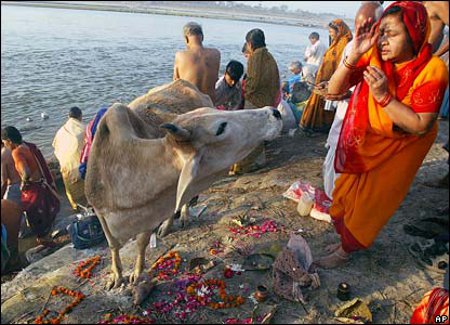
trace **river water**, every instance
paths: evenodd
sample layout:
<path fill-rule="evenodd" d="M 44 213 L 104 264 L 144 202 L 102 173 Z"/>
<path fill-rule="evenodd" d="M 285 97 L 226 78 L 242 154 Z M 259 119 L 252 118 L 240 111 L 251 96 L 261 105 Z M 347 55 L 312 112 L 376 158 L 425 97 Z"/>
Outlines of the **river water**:
<path fill-rule="evenodd" d="M 100 107 L 116 101 L 127 103 L 151 89 L 172 80 L 174 55 L 185 47 L 181 29 L 188 21 L 197 21 L 202 25 L 205 35 L 204 46 L 219 48 L 222 56 L 220 73 L 222 75 L 228 60 L 235 59 L 245 64 L 245 59 L 241 53 L 246 33 L 252 28 L 260 28 L 265 32 L 267 47 L 278 63 L 282 79 L 289 77 L 288 66 L 292 60 L 302 60 L 308 42 L 308 35 L 313 31 L 319 32 L 321 39 L 327 41 L 327 30 L 250 22 L 161 15 L 47 8 L 25 7 L 1 5 L 1 126 L 15 125 L 23 134 L 25 140 L 36 143 L 48 159 L 53 157 L 51 143 L 56 132 L 66 121 L 69 108 L 76 105 L 82 109 L 86 123 Z M 44 112 L 50 118 L 43 120 L 40 114 Z"/>

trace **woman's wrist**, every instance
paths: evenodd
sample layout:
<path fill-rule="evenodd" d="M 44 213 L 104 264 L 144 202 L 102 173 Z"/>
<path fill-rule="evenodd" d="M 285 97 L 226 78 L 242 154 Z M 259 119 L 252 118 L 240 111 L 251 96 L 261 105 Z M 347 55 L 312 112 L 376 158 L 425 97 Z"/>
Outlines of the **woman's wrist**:
<path fill-rule="evenodd" d="M 358 55 L 354 53 L 349 54 L 351 55 L 346 56 L 344 60 L 350 65 L 355 66 L 355 68 L 357 64 L 362 56 L 363 55 Z"/>
<path fill-rule="evenodd" d="M 382 107 L 386 107 L 394 98 L 389 92 L 386 92 L 384 96 L 378 99 L 376 99 L 376 102 Z"/>

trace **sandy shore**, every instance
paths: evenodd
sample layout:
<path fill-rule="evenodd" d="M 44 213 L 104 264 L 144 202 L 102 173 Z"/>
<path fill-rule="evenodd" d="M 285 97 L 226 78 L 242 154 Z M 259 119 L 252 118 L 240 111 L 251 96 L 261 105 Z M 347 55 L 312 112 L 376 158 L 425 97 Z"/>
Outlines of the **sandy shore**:
<path fill-rule="evenodd" d="M 87 10 L 108 11 L 153 14 L 194 17 L 243 21 L 295 26 L 304 27 L 313 27 L 324 28 L 332 18 L 327 15 L 321 15 L 305 13 L 301 14 L 288 13 L 284 14 L 255 10 L 251 12 L 247 10 L 240 11 L 234 8 L 205 8 L 183 7 L 183 8 L 167 5 L 149 5 L 145 7 L 128 6 L 118 3 L 117 5 L 110 3 L 106 4 L 82 2 L 34 2 L 22 1 L 18 2 L 10 1 L 1 1 L 2 5 L 28 6 L 37 7 L 59 8 L 66 9 Z"/>
<path fill-rule="evenodd" d="M 439 124 L 439 135 L 421 167 L 402 205 L 381 232 L 371 248 L 354 254 L 350 262 L 337 269 L 319 271 L 321 286 L 315 289 L 305 289 L 305 309 L 298 303 L 283 299 L 274 294 L 272 287 L 273 279 L 271 270 L 247 271 L 225 280 L 229 294 L 244 296 L 246 300 L 241 307 L 218 310 L 204 306 L 186 316 L 189 323 L 223 323 L 230 318 L 246 319 L 256 311 L 258 316 L 273 308 L 277 311 L 271 321 L 272 324 L 284 324 L 339 323 L 334 314 L 344 303 L 336 297 L 336 288 L 341 281 L 351 286 L 351 298 L 359 298 L 369 306 L 375 324 L 407 324 L 414 308 L 431 288 L 442 285 L 444 276 L 422 267 L 408 251 L 408 246 L 419 238 L 406 235 L 403 226 L 425 218 L 438 217 L 441 209 L 448 206 L 448 189 L 430 187 L 425 184 L 442 178 L 448 171 L 448 153 L 441 147 L 448 139 L 448 120 L 441 120 Z M 258 238 L 240 235 L 230 245 L 230 225 L 235 225 L 232 220 L 244 215 L 255 218 L 257 225 L 269 219 L 291 231 L 302 229 L 314 257 L 321 256 L 325 246 L 337 240 L 333 225 L 307 217 L 300 217 L 296 210 L 296 203 L 281 196 L 294 181 L 301 179 L 319 187 L 322 183 L 321 168 L 326 152 L 324 146 L 326 135 L 318 134 L 308 138 L 299 132 L 292 137 L 284 135 L 270 143 L 267 148 L 268 160 L 266 168 L 246 175 L 226 177 L 201 194 L 198 203 L 207 207 L 200 217 L 192 219 L 186 228 L 176 227 L 168 236 L 157 240 L 157 248 L 146 250 L 146 271 L 161 256 L 173 247 L 183 258 L 180 271 L 185 272 L 191 259 L 198 258 L 217 261 L 216 266 L 206 272 L 205 278 L 223 278 L 225 264 L 233 263 L 244 264 L 252 253 L 273 254 L 286 244 L 289 238 L 288 233 L 278 232 L 265 234 Z M 173 302 L 176 292 L 175 279 L 158 283 L 148 298 L 138 307 L 132 305 L 131 289 L 127 286 L 110 291 L 104 289 L 110 270 L 110 253 L 105 243 L 89 249 L 76 251 L 70 244 L 30 265 L 15 277 L 2 283 L 2 323 L 24 323 L 34 321 L 44 306 L 55 311 L 65 307 L 61 299 L 48 298 L 53 286 L 63 286 L 83 292 L 88 298 L 67 314 L 64 323 L 90 324 L 122 314 L 142 315 L 143 311 L 152 308 L 156 302 L 165 301 Z M 79 280 L 73 273 L 78 263 L 96 255 L 101 256 L 102 262 L 94 271 L 94 277 L 88 282 Z M 120 250 L 126 278 L 131 272 L 135 254 L 135 241 L 131 241 Z M 269 287 L 270 294 L 267 302 L 256 305 L 249 297 L 258 285 L 262 283 Z M 174 312 L 186 305 L 180 303 L 175 309 L 163 314 L 152 313 L 151 317 L 159 323 L 181 323 Z M 209 251 L 219 241 L 226 249 L 214 256 Z M 69 223 L 68 210 L 58 216 L 57 223 Z"/>

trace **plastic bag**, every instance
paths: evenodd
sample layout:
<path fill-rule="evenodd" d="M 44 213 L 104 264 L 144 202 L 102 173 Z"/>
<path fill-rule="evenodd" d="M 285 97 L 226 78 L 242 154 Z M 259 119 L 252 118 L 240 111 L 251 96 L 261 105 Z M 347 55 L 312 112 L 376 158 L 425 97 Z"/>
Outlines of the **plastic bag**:
<path fill-rule="evenodd" d="M 326 194 L 323 190 L 314 188 L 310 183 L 299 180 L 294 182 L 284 194 L 283 192 L 283 196 L 296 202 L 300 202 L 302 196 L 305 192 L 309 196 L 314 198 L 314 204 L 310 214 L 311 217 L 322 221 L 331 222 L 331 218 L 329 214 L 329 210 L 332 204 L 332 201 Z"/>

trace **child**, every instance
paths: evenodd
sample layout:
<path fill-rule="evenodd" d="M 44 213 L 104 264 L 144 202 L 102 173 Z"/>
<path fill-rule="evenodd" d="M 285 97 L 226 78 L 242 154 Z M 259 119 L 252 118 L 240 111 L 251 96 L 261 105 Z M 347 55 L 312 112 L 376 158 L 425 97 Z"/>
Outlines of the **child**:
<path fill-rule="evenodd" d="M 290 72 L 294 74 L 295 75 L 288 79 L 289 88 L 289 92 L 292 93 L 293 88 L 294 84 L 298 82 L 302 82 L 303 78 L 303 75 L 302 71 L 303 67 L 300 61 L 294 61 L 290 63 L 289 68 Z"/>
<path fill-rule="evenodd" d="M 216 100 L 215 105 L 217 109 L 224 110 L 236 110 L 242 108 L 242 95 L 241 82 L 240 80 L 242 76 L 244 71 L 244 67 L 239 61 L 232 60 L 227 64 L 224 76 L 220 78 L 217 82 L 215 86 L 215 90 Z"/>

